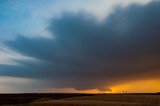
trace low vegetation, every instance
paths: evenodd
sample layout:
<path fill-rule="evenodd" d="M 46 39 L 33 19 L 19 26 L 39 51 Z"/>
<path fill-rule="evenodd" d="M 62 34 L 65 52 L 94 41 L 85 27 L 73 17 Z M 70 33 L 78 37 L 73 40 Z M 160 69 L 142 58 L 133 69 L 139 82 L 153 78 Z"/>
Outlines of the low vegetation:
<path fill-rule="evenodd" d="M 160 95 L 158 94 L 53 94 L 49 96 L 50 95 L 41 94 L 43 95 L 37 95 L 33 96 L 32 94 L 32 101 L 29 100 L 29 101 L 22 104 L 7 104 L 7 106 L 155 106 L 160 106 Z M 3 104 L 3 106 L 6 106 L 6 105 Z M 20 98 L 23 99 L 25 98 Z M 29 98 L 29 95 L 28 96 Z M 56 96 L 58 97 L 55 97 Z"/>
<path fill-rule="evenodd" d="M 52 100 L 44 101 L 34 102 L 29 105 L 32 106 L 63 106 L 160 106 L 160 96 L 154 95 L 96 95 L 92 96 L 88 96 L 76 97 L 67 98 L 59 100 Z"/>

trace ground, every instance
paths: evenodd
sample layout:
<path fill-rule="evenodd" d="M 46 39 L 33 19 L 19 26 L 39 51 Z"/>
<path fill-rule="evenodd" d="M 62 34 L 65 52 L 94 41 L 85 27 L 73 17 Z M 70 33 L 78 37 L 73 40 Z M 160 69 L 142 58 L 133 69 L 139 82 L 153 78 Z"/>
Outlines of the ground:
<path fill-rule="evenodd" d="M 18 95 L 0 95 L 1 99 L 0 104 L 4 106 L 160 106 L 160 95 L 158 94 L 20 94 Z M 5 102 L 5 98 L 6 100 L 7 98 L 9 102 Z M 20 102 L 15 102 L 18 101 Z M 8 96 L 8 98 L 6 97 Z"/>

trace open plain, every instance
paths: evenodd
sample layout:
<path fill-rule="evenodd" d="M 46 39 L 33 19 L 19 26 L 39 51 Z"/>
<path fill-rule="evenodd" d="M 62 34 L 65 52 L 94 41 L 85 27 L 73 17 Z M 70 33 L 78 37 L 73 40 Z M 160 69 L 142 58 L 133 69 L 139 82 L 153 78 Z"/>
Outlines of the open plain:
<path fill-rule="evenodd" d="M 0 97 L 0 105 L 5 106 L 160 106 L 160 95 L 158 94 L 1 94 Z"/>

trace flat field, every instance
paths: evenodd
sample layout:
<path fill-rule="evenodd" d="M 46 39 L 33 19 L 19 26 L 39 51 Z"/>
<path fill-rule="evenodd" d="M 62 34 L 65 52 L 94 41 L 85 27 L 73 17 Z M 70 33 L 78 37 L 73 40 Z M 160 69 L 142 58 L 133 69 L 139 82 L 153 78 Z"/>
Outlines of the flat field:
<path fill-rule="evenodd" d="M 160 95 L 158 94 L 5 94 L 7 95 L 1 94 L 0 97 L 0 105 L 3 106 L 160 106 Z"/>

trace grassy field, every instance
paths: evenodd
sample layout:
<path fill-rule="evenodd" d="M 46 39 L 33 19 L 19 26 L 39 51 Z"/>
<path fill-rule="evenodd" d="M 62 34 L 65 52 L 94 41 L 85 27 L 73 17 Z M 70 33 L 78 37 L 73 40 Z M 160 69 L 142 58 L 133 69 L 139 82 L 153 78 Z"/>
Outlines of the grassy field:
<path fill-rule="evenodd" d="M 51 96 L 43 95 L 35 95 L 36 98 L 35 99 L 33 95 L 32 97 L 32 101 L 29 101 L 25 103 L 15 104 L 2 104 L 0 105 L 7 106 L 160 106 L 160 95 L 146 94 L 96 94 L 92 95 L 82 94 L 61 94 L 56 96 L 59 98 L 54 97 L 52 97 L 57 95 L 49 95 Z M 20 98 L 23 99 L 25 98 Z M 26 97 L 25 95 L 24 97 Z M 28 96 L 29 98 L 29 95 Z"/>
<path fill-rule="evenodd" d="M 36 101 L 30 104 L 30 106 L 61 106 L 160 106 L 160 96 L 152 95 L 95 95 L 93 96 L 74 97 L 68 98 L 57 100 Z"/>

